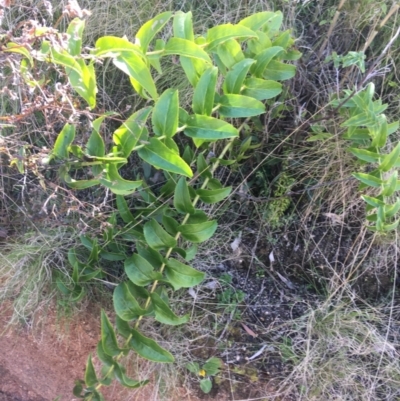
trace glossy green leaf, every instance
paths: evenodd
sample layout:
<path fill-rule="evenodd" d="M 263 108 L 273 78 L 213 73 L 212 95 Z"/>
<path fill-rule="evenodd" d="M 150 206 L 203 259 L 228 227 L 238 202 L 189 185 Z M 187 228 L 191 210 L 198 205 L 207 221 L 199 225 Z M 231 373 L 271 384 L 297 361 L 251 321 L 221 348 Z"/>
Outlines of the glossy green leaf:
<path fill-rule="evenodd" d="M 130 321 L 135 319 L 146 314 L 146 310 L 141 308 L 139 304 L 131 292 L 130 293 L 129 287 L 126 282 L 122 282 L 114 289 L 113 298 L 114 308 L 117 314 L 122 320 L 126 321 Z"/>
<path fill-rule="evenodd" d="M 218 71 L 217 67 L 210 67 L 209 69 L 205 70 L 196 86 L 193 96 L 193 103 L 192 107 L 193 111 L 197 114 L 210 116 L 212 112 L 214 101 Z"/>
<path fill-rule="evenodd" d="M 213 236 L 217 228 L 217 221 L 208 221 L 203 223 L 193 224 L 187 224 L 179 226 L 179 230 L 181 233 L 183 238 L 189 241 L 196 243 L 204 242 Z"/>
<path fill-rule="evenodd" d="M 226 68 L 232 68 L 236 64 L 243 60 L 245 57 L 243 53 L 242 49 L 239 43 L 234 39 L 229 39 L 217 47 L 217 54 L 219 58 Z"/>
<path fill-rule="evenodd" d="M 144 53 L 148 50 L 148 46 L 155 36 L 166 24 L 172 16 L 172 12 L 165 12 L 158 15 L 154 18 L 146 22 L 139 30 L 136 35 L 136 41 L 135 39 L 136 44 L 140 46 L 140 47 Z"/>
<path fill-rule="evenodd" d="M 212 387 L 212 383 L 210 378 L 205 378 L 200 380 L 200 387 L 203 392 L 203 393 L 207 394 L 211 391 Z"/>
<path fill-rule="evenodd" d="M 228 197 L 231 192 L 232 187 L 226 187 L 224 188 L 212 190 L 200 189 L 199 188 L 196 192 L 197 194 L 204 203 L 211 204 L 219 202 L 227 197 Z"/>
<path fill-rule="evenodd" d="M 113 62 L 116 66 L 130 77 L 139 83 L 149 94 L 154 100 L 158 98 L 158 93 L 149 69 L 145 63 L 140 56 L 133 52 L 124 51 L 120 53 L 117 57 L 113 59 Z"/>
<path fill-rule="evenodd" d="M 177 211 L 184 214 L 193 214 L 195 211 L 189 192 L 188 186 L 185 178 L 181 177 L 178 182 L 175 189 L 174 200 L 174 206 Z"/>
<path fill-rule="evenodd" d="M 113 137 L 114 142 L 120 149 L 125 157 L 128 157 L 131 153 L 133 149 L 137 144 L 143 133 L 147 119 L 149 115 L 153 108 L 149 106 L 139 110 L 133 114 L 114 132 Z"/>
<path fill-rule="evenodd" d="M 142 181 L 132 181 L 123 179 L 119 174 L 118 170 L 116 165 L 112 163 L 108 163 L 105 167 L 106 172 L 105 177 L 100 178 L 100 183 L 111 190 L 114 193 L 118 195 L 128 195 L 134 192 L 138 188 L 142 185 Z"/>
<path fill-rule="evenodd" d="M 156 292 L 150 294 L 151 299 L 155 312 L 155 319 L 161 323 L 174 326 L 183 324 L 188 322 L 190 316 L 186 315 L 179 317 L 171 310 L 167 304 Z"/>
<path fill-rule="evenodd" d="M 141 255 L 137 254 L 133 254 L 130 258 L 126 259 L 124 265 L 125 271 L 128 277 L 132 282 L 138 286 L 145 286 L 151 283 L 156 280 L 160 280 L 163 278 L 161 274 L 157 272 L 155 272 L 153 266 L 145 259 Z"/>
<path fill-rule="evenodd" d="M 179 10 L 174 16 L 173 24 L 173 28 L 174 36 L 178 38 L 185 39 L 190 41 L 194 41 L 193 25 L 192 20 L 192 13 L 190 12 L 185 13 Z"/>
<path fill-rule="evenodd" d="M 249 78 L 244 81 L 244 85 L 241 94 L 254 98 L 261 101 L 273 98 L 280 94 L 282 91 L 282 84 L 275 81 L 270 80 L 266 80 L 258 78 Z"/>
<path fill-rule="evenodd" d="M 250 29 L 255 30 L 261 29 L 262 27 L 275 17 L 275 12 L 265 11 L 263 12 L 259 12 L 251 15 L 243 19 L 239 22 L 239 25 L 242 25 Z"/>
<path fill-rule="evenodd" d="M 154 133 L 159 136 L 164 135 L 168 137 L 171 137 L 176 134 L 178 128 L 179 114 L 179 104 L 178 91 L 173 89 L 166 89 L 160 97 L 155 104 L 154 109 L 152 115 L 152 122 Z"/>
<path fill-rule="evenodd" d="M 57 138 L 53 148 L 52 155 L 58 158 L 63 159 L 68 158 L 68 148 L 74 140 L 75 136 L 75 126 L 66 123 Z"/>
<path fill-rule="evenodd" d="M 144 226 L 144 234 L 147 244 L 152 248 L 156 250 L 167 248 L 174 248 L 177 244 L 176 239 L 167 233 L 158 222 L 154 219 L 150 220 Z"/>
<path fill-rule="evenodd" d="M 93 365 L 92 360 L 91 354 L 89 354 L 86 365 L 85 376 L 85 383 L 87 387 L 90 387 L 95 385 L 99 382 L 98 381 L 95 370 Z"/>
<path fill-rule="evenodd" d="M 117 313 L 115 321 L 118 334 L 125 338 L 126 338 L 130 337 L 131 333 L 131 328 L 128 323 L 128 322 L 120 318 Z"/>
<path fill-rule="evenodd" d="M 116 202 L 118 211 L 123 221 L 127 224 L 135 221 L 135 219 L 131 212 L 125 199 L 122 195 L 117 195 L 116 198 Z"/>
<path fill-rule="evenodd" d="M 155 138 L 151 138 L 148 145 L 143 148 L 139 149 L 138 153 L 141 158 L 156 168 L 183 175 L 191 178 L 193 175 L 191 168 L 185 162 L 182 158 L 157 139 Z"/>
<path fill-rule="evenodd" d="M 112 366 L 114 361 L 112 357 L 105 352 L 102 344 L 102 340 L 101 339 L 98 343 L 96 350 L 97 350 L 97 355 L 99 359 L 104 365 L 108 367 Z"/>
<path fill-rule="evenodd" d="M 373 207 L 378 208 L 376 207 L 385 206 L 385 202 L 384 202 L 381 200 L 370 196 L 364 195 L 360 197 L 367 203 Z"/>
<path fill-rule="evenodd" d="M 353 176 L 363 183 L 369 186 L 374 187 L 381 187 L 383 183 L 383 182 L 381 179 L 374 176 L 370 174 L 362 173 L 354 173 Z"/>
<path fill-rule="evenodd" d="M 118 345 L 115 332 L 107 316 L 103 309 L 101 312 L 101 337 L 102 347 L 105 353 L 110 356 L 114 357 L 120 354 L 121 350 Z"/>
<path fill-rule="evenodd" d="M 383 160 L 381 164 L 379 165 L 378 169 L 382 171 L 386 172 L 393 168 L 398 160 L 400 155 L 400 143 L 398 143 L 394 149 L 388 154 L 384 156 L 383 155 Z"/>
<path fill-rule="evenodd" d="M 255 77 L 262 78 L 265 70 L 270 63 L 275 58 L 281 53 L 285 50 L 282 47 L 278 46 L 274 46 L 265 50 L 259 54 L 255 55 L 256 64 L 253 65 L 251 69 L 252 75 L 253 73 Z"/>
<path fill-rule="evenodd" d="M 242 87 L 244 81 L 252 64 L 256 61 L 252 59 L 245 59 L 234 65 L 230 71 L 226 75 L 223 86 L 223 90 L 225 94 L 240 94 Z"/>
<path fill-rule="evenodd" d="M 294 77 L 296 73 L 296 67 L 290 64 L 286 64 L 279 61 L 272 60 L 268 65 L 264 71 L 262 75 L 263 79 L 270 80 L 281 81 L 290 79 Z"/>
<path fill-rule="evenodd" d="M 231 94 L 227 94 L 229 95 L 224 95 L 219 98 L 218 102 L 221 106 L 219 109 L 220 114 L 225 117 L 240 118 L 249 117 L 259 115 L 265 112 L 265 105 L 260 101 L 250 97 L 241 95 Z"/>
<path fill-rule="evenodd" d="M 163 348 L 155 341 L 143 335 L 137 330 L 133 329 L 132 332 L 132 337 L 129 343 L 130 348 L 132 349 L 145 359 L 155 362 L 164 363 L 171 363 L 175 360 L 172 354 Z"/>
<path fill-rule="evenodd" d="M 179 38 L 172 38 L 168 40 L 166 45 L 164 54 L 169 55 L 174 55 L 183 56 L 187 57 L 201 60 L 207 63 L 211 64 L 211 60 L 206 52 L 199 46 L 195 43 L 191 41 L 185 39 Z"/>
<path fill-rule="evenodd" d="M 210 51 L 214 49 L 219 45 L 230 39 L 242 39 L 242 40 L 254 37 L 256 36 L 255 32 L 248 28 L 242 25 L 224 24 L 213 27 L 208 30 L 206 37 L 207 45 L 207 51 Z"/>
<path fill-rule="evenodd" d="M 174 288 L 175 290 L 179 290 L 181 288 L 189 288 L 197 285 L 204 280 L 205 273 L 199 271 L 172 258 L 170 258 L 165 269 L 165 273 L 167 278 Z"/>
<path fill-rule="evenodd" d="M 349 148 L 349 151 L 359 159 L 365 161 L 372 163 L 380 162 L 378 161 L 383 157 L 380 154 L 363 149 L 353 148 Z"/>
<path fill-rule="evenodd" d="M 239 134 L 238 130 L 230 124 L 222 120 L 212 117 L 201 115 L 193 115 L 189 117 L 186 123 L 187 126 L 184 131 L 185 135 L 194 138 L 206 141 L 213 141 L 230 138 L 237 137 Z"/>

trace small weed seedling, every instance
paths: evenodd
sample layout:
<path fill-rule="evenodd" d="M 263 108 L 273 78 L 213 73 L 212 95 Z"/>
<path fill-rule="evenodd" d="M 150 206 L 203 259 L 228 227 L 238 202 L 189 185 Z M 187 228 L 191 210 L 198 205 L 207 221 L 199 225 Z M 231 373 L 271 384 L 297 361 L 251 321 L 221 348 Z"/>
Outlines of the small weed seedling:
<path fill-rule="evenodd" d="M 200 387 L 203 392 L 207 394 L 211 391 L 212 387 L 212 382 L 211 377 L 215 376 L 219 373 L 222 366 L 222 362 L 220 358 L 213 357 L 208 359 L 205 364 L 201 366 L 196 362 L 191 362 L 186 365 L 186 368 L 192 373 L 196 375 L 196 377 L 201 377 L 200 382 Z"/>

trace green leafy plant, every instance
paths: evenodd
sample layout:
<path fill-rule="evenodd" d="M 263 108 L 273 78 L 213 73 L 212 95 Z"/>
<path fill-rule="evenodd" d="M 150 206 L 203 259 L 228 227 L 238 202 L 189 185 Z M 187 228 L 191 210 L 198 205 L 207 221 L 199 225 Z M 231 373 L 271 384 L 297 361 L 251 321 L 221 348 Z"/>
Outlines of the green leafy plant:
<path fill-rule="evenodd" d="M 202 391 L 207 394 L 211 391 L 212 387 L 212 382 L 211 377 L 215 376 L 219 373 L 222 366 L 222 362 L 221 359 L 214 357 L 210 357 L 204 364 L 200 366 L 200 364 L 196 362 L 191 362 L 186 364 L 186 368 L 192 373 L 198 377 L 202 377 L 199 383 Z"/>
<path fill-rule="evenodd" d="M 196 254 L 197 245 L 211 238 L 217 229 L 217 220 L 211 220 L 200 206 L 214 204 L 227 198 L 232 191 L 213 176 L 219 166 L 228 166 L 245 157 L 245 152 L 255 147 L 248 140 L 240 145 L 238 157 L 232 150 L 239 141 L 242 129 L 252 123 L 252 119 L 265 112 L 265 101 L 279 95 L 283 89 L 279 81 L 293 78 L 296 68 L 285 61 L 297 60 L 301 54 L 292 47 L 294 41 L 289 31 L 279 32 L 283 17 L 281 12 L 261 12 L 248 17 L 236 24 L 223 24 L 209 29 L 204 36 L 194 36 L 191 13 L 165 12 L 144 24 L 136 34 L 135 43 L 113 36 L 100 37 L 88 54 L 82 47 L 82 38 L 85 22 L 77 17 L 71 22 L 65 35 L 49 28 L 35 27 L 33 37 L 41 39 L 41 46 L 31 50 L 27 44 L 9 42 L 5 51 L 21 53 L 33 68 L 35 62 L 53 64 L 59 75 L 87 104 L 90 111 L 96 108 L 96 64 L 108 59 L 128 77 L 135 91 L 147 103 L 121 123 L 112 135 L 112 142 L 103 139 L 103 124 L 109 119 L 120 120 L 113 111 L 103 113 L 91 122 L 91 133 L 86 141 L 82 140 L 74 103 L 66 96 L 72 112 L 56 140 L 52 152 L 41 162 L 58 170 L 59 177 L 71 188 L 78 189 L 100 186 L 114 194 L 117 211 L 108 219 L 102 238 L 80 237 L 86 252 L 71 249 L 67 257 L 73 269 L 71 283 L 66 283 L 59 278 L 56 285 L 75 302 L 84 296 L 86 281 L 107 277 L 100 260 L 118 262 L 123 268 L 123 280 L 116 285 L 112 298 L 116 317 L 114 326 L 104 311 L 101 315 L 101 339 L 97 347 L 97 356 L 103 366 L 100 374 L 96 371 L 90 354 L 88 358 L 84 380 L 76 382 L 74 396 L 87 400 L 102 400 L 101 387 L 109 385 L 114 378 L 129 389 L 144 386 L 148 381 L 129 378 L 121 361 L 131 351 L 148 360 L 160 363 L 174 363 L 174 356 L 155 341 L 140 332 L 140 321 L 149 317 L 160 323 L 174 326 L 187 323 L 189 315 L 178 316 L 170 307 L 170 291 L 196 286 L 206 275 L 187 264 Z M 178 89 L 169 88 L 160 93 L 152 74 L 163 74 L 163 57 L 176 56 L 193 90 L 191 111 L 181 108 Z M 123 178 L 122 170 L 132 156 L 164 174 L 165 182 L 155 193 L 141 176 L 133 180 Z M 166 41 L 156 36 L 171 20 L 173 35 Z M 214 358 L 204 365 L 203 369 L 209 376 L 218 373 Z M 201 385 L 204 392 L 211 390 L 211 381 L 205 378 Z"/>
<path fill-rule="evenodd" d="M 399 220 L 394 220 L 400 208 L 400 198 L 396 199 L 395 204 L 389 201 L 400 188 L 397 169 L 400 165 L 400 143 L 396 144 L 391 152 L 386 154 L 381 151 L 386 147 L 390 135 L 398 129 L 399 122 L 388 123 L 386 117 L 383 113 L 387 106 L 379 99 L 373 100 L 375 92 L 374 84 L 370 83 L 366 88 L 356 93 L 345 91 L 346 98 L 334 102 L 335 106 L 340 106 L 340 110 L 347 118 L 341 126 L 347 129 L 343 136 L 353 144 L 348 150 L 356 156 L 362 165 L 372 167 L 372 171 L 353 173 L 354 177 L 361 182 L 359 189 L 364 191 L 368 188 L 373 188 L 376 193 L 372 196 L 365 194 L 361 196 L 366 203 L 367 216 L 366 220 L 370 222 L 369 229 L 374 231 L 385 232 L 395 229 L 399 225 Z"/>

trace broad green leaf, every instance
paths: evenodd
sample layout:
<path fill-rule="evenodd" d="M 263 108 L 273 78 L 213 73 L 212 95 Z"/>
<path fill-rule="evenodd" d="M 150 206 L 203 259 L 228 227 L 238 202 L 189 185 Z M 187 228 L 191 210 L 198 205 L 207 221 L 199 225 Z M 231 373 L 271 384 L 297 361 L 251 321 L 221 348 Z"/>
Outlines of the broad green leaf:
<path fill-rule="evenodd" d="M 193 115 L 187 120 L 186 124 L 187 126 L 184 131 L 185 135 L 193 138 L 202 140 L 207 141 L 214 141 L 224 139 L 231 138 L 239 136 L 238 130 L 230 124 L 222 120 L 212 117 L 201 115 Z"/>
<path fill-rule="evenodd" d="M 384 202 L 381 200 L 370 196 L 364 195 L 362 195 L 361 198 L 367 203 L 373 207 L 378 208 L 376 207 L 385 206 L 385 202 Z"/>
<path fill-rule="evenodd" d="M 181 288 L 189 288 L 197 285 L 204 280 L 205 274 L 172 258 L 170 258 L 165 269 L 165 273 L 167 278 L 174 288 L 175 291 Z"/>
<path fill-rule="evenodd" d="M 206 37 L 207 45 L 207 51 L 210 51 L 214 49 L 219 45 L 230 39 L 246 39 L 256 37 L 256 33 L 250 29 L 242 25 L 222 24 L 223 25 L 216 26 L 208 30 Z"/>
<path fill-rule="evenodd" d="M 245 59 L 234 65 L 230 71 L 226 75 L 223 85 L 223 90 L 225 94 L 240 94 L 242 87 L 244 81 L 251 66 L 255 61 L 251 59 Z"/>
<path fill-rule="evenodd" d="M 205 69 L 209 67 L 209 63 L 202 60 L 193 58 L 185 57 L 180 57 L 180 62 L 183 69 L 189 81 L 194 88 L 197 84 L 201 75 L 202 75 Z"/>
<path fill-rule="evenodd" d="M 173 28 L 174 36 L 178 38 L 185 39 L 190 41 L 194 41 L 193 25 L 192 20 L 192 13 L 190 12 L 185 13 L 179 10 L 175 15 L 173 21 Z"/>
<path fill-rule="evenodd" d="M 136 41 L 135 39 L 136 44 L 140 46 L 140 47 L 144 53 L 148 50 L 148 46 L 157 33 L 163 28 L 172 16 L 172 12 L 165 12 L 158 15 L 154 18 L 146 22 L 139 30 L 136 35 Z"/>
<path fill-rule="evenodd" d="M 389 231 L 395 230 L 399 226 L 400 220 L 395 221 L 394 223 L 390 224 L 384 224 L 382 228 L 382 231 L 388 232 Z"/>
<path fill-rule="evenodd" d="M 361 160 L 373 163 L 379 162 L 379 160 L 383 157 L 380 154 L 363 149 L 353 148 L 349 148 L 349 151 L 354 155 Z"/>
<path fill-rule="evenodd" d="M 208 215 L 202 210 L 197 209 L 194 214 L 190 215 L 187 221 L 187 224 L 196 224 L 208 222 Z"/>
<path fill-rule="evenodd" d="M 183 238 L 189 241 L 196 243 L 204 242 L 213 236 L 217 228 L 217 222 L 213 220 L 214 221 L 207 221 L 202 223 L 194 224 L 187 224 L 179 226 L 179 230 L 181 233 Z"/>
<path fill-rule="evenodd" d="M 244 87 L 241 93 L 246 96 L 252 97 L 260 101 L 270 99 L 275 97 L 282 92 L 282 85 L 278 82 L 270 80 L 266 80 L 257 78 L 249 78 L 244 81 Z"/>
<path fill-rule="evenodd" d="M 184 251 L 186 251 L 186 255 L 185 260 L 188 261 L 192 260 L 196 256 L 198 249 L 198 248 L 197 244 L 193 244 L 193 245 L 189 247 L 189 248 Z"/>
<path fill-rule="evenodd" d="M 139 332 L 133 328 L 132 333 L 132 337 L 129 343 L 130 348 L 137 352 L 141 356 L 146 359 L 154 362 L 165 363 L 171 363 L 175 360 L 172 354 L 163 348 L 155 341 L 143 335 Z"/>
<path fill-rule="evenodd" d="M 271 61 L 284 51 L 283 47 L 278 46 L 274 46 L 267 49 L 262 52 L 255 57 L 256 62 L 257 63 L 252 66 L 251 71 L 256 77 L 261 78 L 263 77 L 263 74 L 266 68 L 271 62 Z M 274 78 L 269 78 L 272 79 L 277 80 Z"/>
<path fill-rule="evenodd" d="M 82 398 L 81 394 L 83 390 L 83 386 L 85 383 L 84 381 L 80 380 L 76 380 L 75 383 L 75 385 L 73 389 L 73 395 L 79 398 Z"/>
<path fill-rule="evenodd" d="M 131 281 L 138 286 L 145 286 L 151 283 L 156 280 L 160 280 L 163 278 L 161 274 L 157 272 L 155 272 L 153 266 L 145 259 L 141 255 L 137 254 L 133 254 L 130 258 L 126 259 L 124 265 L 126 274 Z"/>
<path fill-rule="evenodd" d="M 158 97 L 158 93 L 149 69 L 145 63 L 140 56 L 133 52 L 124 51 L 120 53 L 117 57 L 113 59 L 113 62 L 116 66 L 130 77 L 139 83 L 149 94 L 155 101 Z"/>
<path fill-rule="evenodd" d="M 239 43 L 234 39 L 229 39 L 217 47 L 217 54 L 219 58 L 226 68 L 231 68 L 237 63 L 241 61 L 245 58 L 241 47 Z"/>
<path fill-rule="evenodd" d="M 127 322 L 119 317 L 117 313 L 116 318 L 116 320 L 115 321 L 118 334 L 125 338 L 126 338 L 130 337 L 131 333 L 131 328 Z"/>
<path fill-rule="evenodd" d="M 156 250 L 167 248 L 174 248 L 177 244 L 176 239 L 167 233 L 158 222 L 154 219 L 144 224 L 144 234 L 147 244 L 152 248 Z"/>
<path fill-rule="evenodd" d="M 145 315 L 147 311 L 141 308 L 139 304 L 135 298 L 129 290 L 128 284 L 122 281 L 115 289 L 113 295 L 113 299 L 114 307 L 115 311 L 120 318 L 125 321 L 130 321 L 136 319 L 140 316 Z"/>
<path fill-rule="evenodd" d="M 198 363 L 196 362 L 190 362 L 185 365 L 185 366 L 190 372 L 196 375 L 198 375 L 200 370 L 200 367 Z"/>
<path fill-rule="evenodd" d="M 68 156 L 68 148 L 74 140 L 75 136 L 75 126 L 71 125 L 67 123 L 63 128 L 57 138 L 53 148 L 52 155 L 58 158 L 62 159 L 66 159 Z"/>
<path fill-rule="evenodd" d="M 200 387 L 202 391 L 206 394 L 207 394 L 211 391 L 212 387 L 212 383 L 210 378 L 205 378 L 200 380 Z"/>
<path fill-rule="evenodd" d="M 281 81 L 290 79 L 294 77 L 296 73 L 296 67 L 290 64 L 286 64 L 278 61 L 272 60 L 267 66 L 262 75 L 263 78 L 269 80 Z"/>
<path fill-rule="evenodd" d="M 81 300 L 82 300 L 86 293 L 86 291 L 84 287 L 77 285 L 76 285 L 72 292 L 72 294 L 70 300 L 73 302 L 78 302 Z"/>
<path fill-rule="evenodd" d="M 108 367 L 112 366 L 114 361 L 112 357 L 105 352 L 103 346 L 102 341 L 101 339 L 98 343 L 97 348 L 97 355 L 99 359 L 104 365 Z"/>
<path fill-rule="evenodd" d="M 121 150 L 124 156 L 127 157 L 130 155 L 133 149 L 137 144 L 143 133 L 147 119 L 149 115 L 153 108 L 149 106 L 139 110 L 133 114 L 114 132 L 113 137 L 114 142 Z"/>
<path fill-rule="evenodd" d="M 122 195 L 117 195 L 116 198 L 116 202 L 118 211 L 123 221 L 127 224 L 135 221 L 135 219 L 131 212 L 125 199 Z"/>
<path fill-rule="evenodd" d="M 211 116 L 214 103 L 214 101 L 218 71 L 216 67 L 211 67 L 203 73 L 196 86 L 193 96 L 193 103 L 192 107 L 193 111 L 197 114 Z"/>
<path fill-rule="evenodd" d="M 107 316 L 103 309 L 101 312 L 101 340 L 103 349 L 106 354 L 113 357 L 118 355 L 122 352 L 118 345 L 115 332 Z"/>
<path fill-rule="evenodd" d="M 384 156 L 383 155 L 383 160 L 381 164 L 379 165 L 378 169 L 382 171 L 386 172 L 393 168 L 395 165 L 400 155 L 400 143 L 398 143 L 394 149 L 388 154 Z"/>
<path fill-rule="evenodd" d="M 158 270 L 164 262 L 164 259 L 161 254 L 157 251 L 149 247 L 142 247 L 138 245 L 137 250 L 140 256 L 142 257 L 153 266 L 154 269 Z M 147 298 L 147 292 L 145 297 L 143 293 L 139 293 L 137 288 L 135 291 L 142 297 Z"/>
<path fill-rule="evenodd" d="M 161 67 L 160 60 L 163 54 L 165 47 L 165 41 L 161 39 L 157 39 L 154 47 L 154 51 L 152 53 L 147 55 L 147 59 L 151 66 L 153 66 L 161 76 L 163 72 Z"/>
<path fill-rule="evenodd" d="M 399 121 L 394 122 L 389 124 L 387 124 L 387 135 L 390 135 L 398 130 L 399 126 Z"/>
<path fill-rule="evenodd" d="M 176 210 L 180 213 L 187 214 L 187 213 L 192 214 L 196 211 L 192 203 L 192 201 L 189 192 L 188 186 L 185 178 L 181 177 L 178 182 L 175 189 L 174 200 L 174 206 Z"/>
<path fill-rule="evenodd" d="M 204 178 L 212 179 L 212 175 L 210 171 L 210 167 L 207 162 L 203 154 L 201 153 L 200 153 L 197 159 L 197 171 L 200 176 Z"/>
<path fill-rule="evenodd" d="M 126 39 L 112 36 L 103 36 L 96 41 L 95 48 L 93 55 L 100 57 L 115 57 L 119 55 L 124 52 L 132 52 L 139 56 L 144 62 L 146 58 L 140 47 L 137 45 L 132 43 Z"/>
<path fill-rule="evenodd" d="M 142 181 L 132 181 L 123 179 L 119 174 L 116 164 L 112 163 L 108 163 L 105 167 L 106 173 L 104 178 L 100 178 L 100 183 L 111 190 L 114 193 L 118 195 L 128 195 L 132 193 L 139 187 L 142 185 Z"/>
<path fill-rule="evenodd" d="M 130 388 L 138 388 L 142 387 L 148 383 L 148 380 L 143 381 L 139 381 L 131 379 L 126 376 L 124 372 L 124 368 L 119 364 L 115 361 L 113 365 L 114 366 L 114 370 L 115 376 L 120 383 L 125 387 Z"/>
<path fill-rule="evenodd" d="M 385 215 L 387 218 L 395 216 L 399 211 L 400 209 L 400 199 L 398 198 L 396 198 L 396 202 L 392 205 L 385 205 Z"/>
<path fill-rule="evenodd" d="M 227 187 L 225 188 L 217 189 L 213 190 L 199 189 L 196 192 L 197 194 L 204 203 L 211 204 L 219 202 L 227 197 L 230 193 L 232 188 L 231 187 Z"/>
<path fill-rule="evenodd" d="M 178 229 L 178 228 L 180 224 L 173 218 L 164 214 L 162 218 L 162 221 L 165 228 L 170 234 L 174 236 L 179 232 Z"/>
<path fill-rule="evenodd" d="M 220 114 L 225 117 L 240 118 L 256 116 L 261 114 L 265 112 L 265 105 L 260 101 L 250 97 L 241 95 L 230 94 L 219 97 L 218 102 L 221 106 L 219 109 Z"/>
<path fill-rule="evenodd" d="M 99 132 L 99 131 L 100 130 L 95 128 L 95 123 L 98 122 L 102 122 L 106 116 L 102 116 L 94 121 L 93 124 L 93 129 L 88 141 L 86 149 L 87 149 L 87 154 L 90 156 L 94 156 L 103 157 L 105 154 L 105 145 L 103 140 Z"/>
<path fill-rule="evenodd" d="M 354 173 L 353 176 L 363 183 L 369 186 L 374 187 L 381 187 L 383 183 L 383 182 L 381 179 L 374 176 L 370 174 L 362 173 Z"/>
<path fill-rule="evenodd" d="M 265 24 L 261 27 L 264 32 L 268 33 L 268 35 L 272 38 L 275 34 L 280 29 L 283 19 L 283 15 L 281 11 L 276 11 L 273 16 L 269 16 Z"/>
<path fill-rule="evenodd" d="M 388 127 L 387 120 L 385 115 L 381 115 L 378 119 L 378 126 L 374 136 L 373 135 L 371 146 L 374 147 L 380 147 L 378 148 L 385 146 L 387 140 L 388 132 Z"/>
<path fill-rule="evenodd" d="M 203 368 L 206 372 L 207 375 L 213 376 L 219 373 L 219 372 L 222 367 L 222 363 L 221 359 L 214 357 L 210 357 L 203 366 Z"/>
<path fill-rule="evenodd" d="M 239 25 L 242 25 L 248 28 L 253 30 L 257 30 L 261 28 L 271 20 L 274 18 L 276 13 L 268 11 L 263 11 L 265 12 L 260 12 L 253 14 L 250 16 L 243 19 L 239 22 Z"/>
<path fill-rule="evenodd" d="M 294 43 L 291 41 L 290 30 L 285 30 L 287 31 L 282 32 L 276 37 L 274 39 L 272 43 L 273 46 L 279 46 L 284 48 L 285 49 L 290 45 Z"/>
<path fill-rule="evenodd" d="M 152 122 L 154 133 L 159 136 L 164 135 L 170 138 L 171 137 L 176 134 L 178 128 L 179 114 L 179 104 L 178 91 L 173 89 L 167 89 L 159 98 L 155 104 L 154 109 L 152 115 Z"/>
<path fill-rule="evenodd" d="M 247 42 L 247 49 L 246 54 L 253 57 L 260 54 L 266 50 L 267 49 L 272 47 L 272 42 L 268 35 L 265 33 L 261 31 L 257 31 L 257 38 L 251 39 Z"/>
<path fill-rule="evenodd" d="M 167 304 L 156 292 L 150 294 L 150 295 L 155 312 L 155 319 L 161 323 L 172 325 L 180 325 L 185 323 L 189 320 L 189 316 L 185 315 L 181 317 L 179 317 L 171 310 Z"/>
<path fill-rule="evenodd" d="M 93 365 L 92 360 L 91 354 L 89 354 L 86 365 L 85 376 L 85 383 L 87 387 L 90 387 L 95 385 L 99 382 L 98 381 L 95 370 Z"/>
<path fill-rule="evenodd" d="M 82 36 L 85 25 L 85 21 L 78 18 L 74 18 L 70 23 L 67 29 L 67 34 L 69 35 L 68 40 L 68 51 L 71 56 L 80 56 L 81 54 L 82 40 Z"/>
<path fill-rule="evenodd" d="M 33 59 L 30 52 L 26 47 L 22 45 L 17 43 L 9 42 L 6 47 L 1 50 L 4 52 L 9 52 L 16 53 L 20 54 L 24 56 L 28 59 L 31 66 L 33 66 Z"/>
<path fill-rule="evenodd" d="M 187 57 L 201 60 L 212 65 L 211 60 L 206 52 L 199 46 L 195 43 L 191 41 L 185 39 L 179 38 L 172 38 L 168 40 L 166 45 L 164 54 L 169 55 L 175 55 Z"/>
<path fill-rule="evenodd" d="M 386 179 L 383 185 L 383 189 L 381 193 L 381 195 L 386 196 L 391 196 L 395 192 L 397 183 L 398 173 L 396 170 L 387 180 Z"/>
<path fill-rule="evenodd" d="M 192 170 L 182 158 L 157 139 L 155 138 L 151 138 L 148 145 L 143 148 L 139 149 L 138 153 L 141 158 L 156 168 L 183 175 L 191 178 L 193 174 Z"/>

